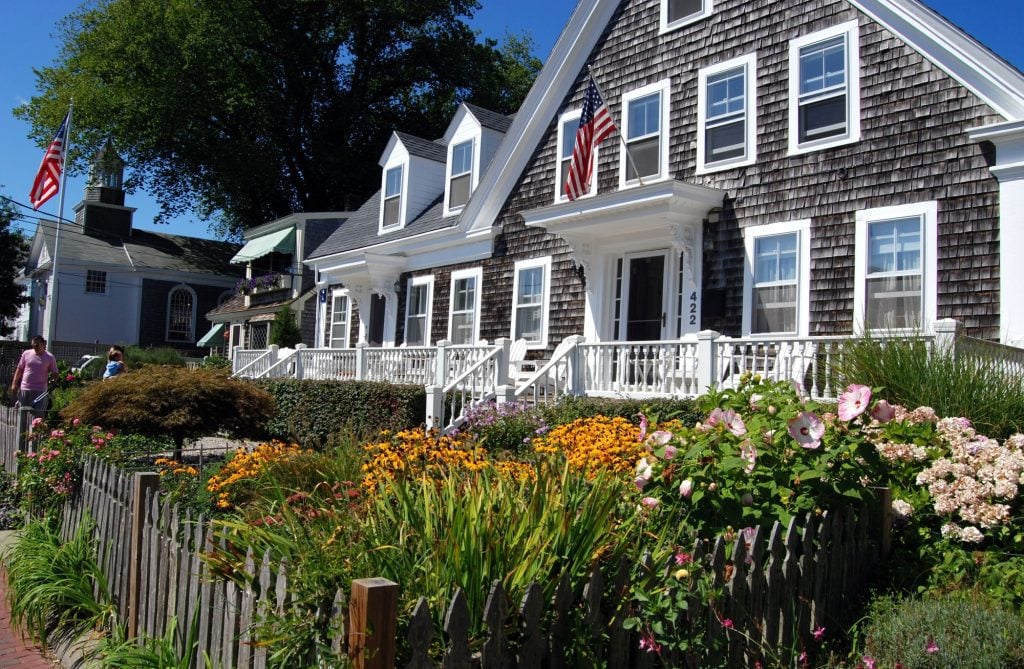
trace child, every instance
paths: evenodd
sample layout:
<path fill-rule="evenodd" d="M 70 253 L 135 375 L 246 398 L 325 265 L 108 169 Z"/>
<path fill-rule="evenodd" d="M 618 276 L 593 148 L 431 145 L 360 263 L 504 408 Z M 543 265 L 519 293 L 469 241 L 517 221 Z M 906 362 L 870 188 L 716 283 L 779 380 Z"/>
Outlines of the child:
<path fill-rule="evenodd" d="M 125 371 L 125 366 L 123 362 L 123 353 L 114 346 L 109 351 L 107 357 L 108 361 L 103 376 L 104 380 L 111 378 L 120 374 Z"/>

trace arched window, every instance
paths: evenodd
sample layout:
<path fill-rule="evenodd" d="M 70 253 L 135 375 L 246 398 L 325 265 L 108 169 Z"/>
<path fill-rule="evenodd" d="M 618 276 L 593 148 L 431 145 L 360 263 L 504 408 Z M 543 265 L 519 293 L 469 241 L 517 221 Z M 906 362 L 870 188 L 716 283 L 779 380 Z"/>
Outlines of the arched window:
<path fill-rule="evenodd" d="M 186 342 L 193 342 L 195 338 L 195 330 L 196 294 L 190 287 L 183 285 L 178 285 L 169 292 L 168 303 L 167 326 L 167 341 Z"/>

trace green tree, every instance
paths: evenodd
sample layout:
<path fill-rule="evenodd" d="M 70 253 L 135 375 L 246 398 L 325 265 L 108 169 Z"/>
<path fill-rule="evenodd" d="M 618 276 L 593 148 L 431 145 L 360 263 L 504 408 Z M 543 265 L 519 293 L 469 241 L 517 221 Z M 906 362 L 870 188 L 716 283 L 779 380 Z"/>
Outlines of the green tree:
<path fill-rule="evenodd" d="M 23 270 L 29 251 L 28 242 L 20 232 L 12 227 L 18 215 L 6 199 L 0 198 L 0 337 L 7 337 L 15 331 L 11 321 L 19 314 L 20 307 L 30 300 L 16 280 Z"/>
<path fill-rule="evenodd" d="M 470 101 L 503 113 L 515 112 L 541 66 L 531 54 L 529 37 L 508 37 L 501 48 L 494 39 L 479 39 L 466 22 L 479 6 L 475 0 L 298 0 L 282 3 L 271 0 L 103 0 L 67 17 L 60 26 L 62 50 L 52 66 L 37 70 L 39 94 L 14 112 L 32 124 L 31 136 L 43 145 L 74 98 L 76 137 L 71 156 L 74 170 L 110 135 L 133 171 L 126 188 L 144 187 L 156 194 L 164 215 L 191 211 L 216 219 L 224 235 L 295 211 L 353 209 L 379 187 L 379 156 L 394 129 L 433 139 L 442 133 L 459 101 Z"/>
<path fill-rule="evenodd" d="M 271 327 L 269 338 L 271 344 L 275 344 L 283 348 L 292 348 L 302 341 L 302 335 L 296 323 L 295 316 L 291 309 L 287 307 L 283 307 L 277 313 Z"/>

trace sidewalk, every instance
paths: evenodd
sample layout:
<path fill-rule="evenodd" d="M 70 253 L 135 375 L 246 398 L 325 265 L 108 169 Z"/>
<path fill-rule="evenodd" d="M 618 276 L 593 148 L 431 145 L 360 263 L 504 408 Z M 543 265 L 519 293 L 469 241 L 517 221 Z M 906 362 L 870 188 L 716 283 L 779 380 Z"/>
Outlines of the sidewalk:
<path fill-rule="evenodd" d="M 7 602 L 7 586 L 6 575 L 2 574 L 0 578 L 0 669 L 51 669 L 62 666 L 54 661 L 47 659 L 42 650 L 32 642 L 22 638 L 20 631 L 11 628 L 10 611 Z"/>

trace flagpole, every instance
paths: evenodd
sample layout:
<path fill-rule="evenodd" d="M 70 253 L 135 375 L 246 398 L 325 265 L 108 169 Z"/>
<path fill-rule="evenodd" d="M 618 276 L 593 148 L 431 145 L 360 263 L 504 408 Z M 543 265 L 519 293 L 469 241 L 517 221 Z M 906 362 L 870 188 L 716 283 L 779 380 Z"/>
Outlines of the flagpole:
<path fill-rule="evenodd" d="M 61 182 L 59 190 L 58 211 L 55 236 L 54 251 L 51 266 L 51 285 L 48 300 L 50 315 L 47 330 L 47 340 L 51 342 L 55 339 L 57 332 L 56 328 L 58 313 L 58 264 L 61 226 L 62 228 L 67 173 L 66 166 L 70 145 L 73 108 L 73 97 L 68 108 L 67 123 L 65 130 L 61 171 Z"/>
<path fill-rule="evenodd" d="M 620 142 L 625 153 L 628 161 L 636 174 L 638 182 L 640 186 L 644 185 L 643 181 L 635 162 L 623 135 L 620 129 L 618 133 L 620 138 Z M 589 64 L 585 66 L 588 77 L 593 83 L 599 94 L 606 104 L 609 99 L 604 93 L 593 74 Z M 610 107 L 608 106 L 608 113 L 612 118 L 613 123 L 614 119 Z M 621 129 L 623 126 L 617 123 L 616 127 Z"/>

